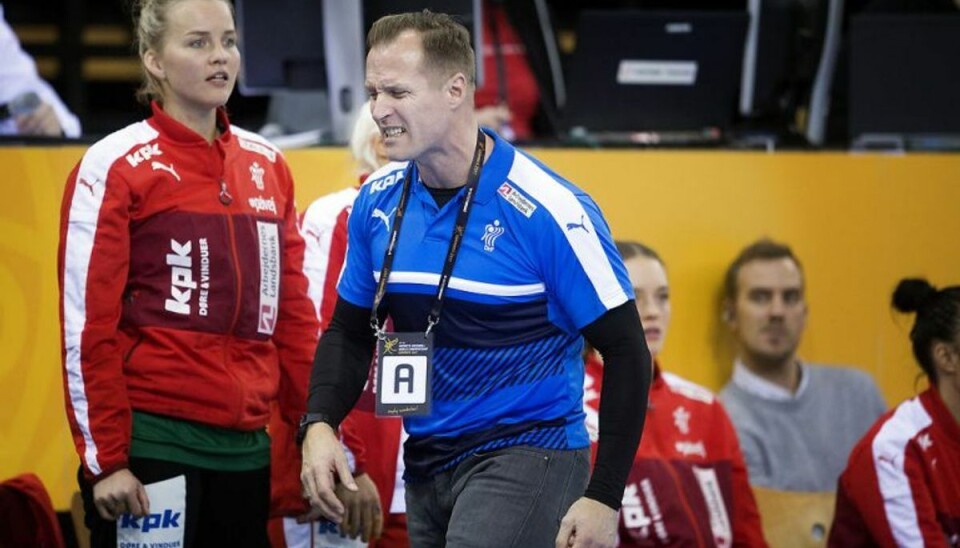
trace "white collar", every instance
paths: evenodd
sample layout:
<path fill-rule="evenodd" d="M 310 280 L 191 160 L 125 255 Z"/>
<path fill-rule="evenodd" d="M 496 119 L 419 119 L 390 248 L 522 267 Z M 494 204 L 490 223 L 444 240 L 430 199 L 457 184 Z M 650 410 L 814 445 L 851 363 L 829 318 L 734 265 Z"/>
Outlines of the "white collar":
<path fill-rule="evenodd" d="M 739 387 L 749 393 L 764 399 L 776 401 L 789 401 L 799 399 L 803 394 L 809 384 L 809 377 L 808 370 L 803 363 L 798 361 L 800 381 L 797 391 L 793 393 L 779 385 L 771 382 L 749 370 L 738 356 L 734 363 L 732 382 Z"/>

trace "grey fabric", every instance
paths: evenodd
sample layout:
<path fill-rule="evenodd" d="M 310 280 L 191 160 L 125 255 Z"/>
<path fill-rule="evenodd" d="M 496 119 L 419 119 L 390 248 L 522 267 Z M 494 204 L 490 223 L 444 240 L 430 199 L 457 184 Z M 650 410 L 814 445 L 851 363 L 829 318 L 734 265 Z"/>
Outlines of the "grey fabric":
<path fill-rule="evenodd" d="M 559 523 L 571 505 L 584 494 L 589 474 L 589 449 L 571 450 L 549 450 L 528 446 L 516 446 L 470 456 L 457 466 L 426 481 L 406 484 L 407 524 L 411 546 L 460 548 L 471 547 L 553 547 L 559 528 Z"/>
<path fill-rule="evenodd" d="M 736 429 L 749 472 L 751 485 L 793 491 L 834 491 L 851 449 L 887 407 L 872 377 L 861 371 L 847 368 L 823 366 L 804 363 L 804 373 L 810 375 L 808 388 L 798 397 L 788 401 L 775 401 L 758 397 L 730 381 L 722 390 L 719 395 Z"/>

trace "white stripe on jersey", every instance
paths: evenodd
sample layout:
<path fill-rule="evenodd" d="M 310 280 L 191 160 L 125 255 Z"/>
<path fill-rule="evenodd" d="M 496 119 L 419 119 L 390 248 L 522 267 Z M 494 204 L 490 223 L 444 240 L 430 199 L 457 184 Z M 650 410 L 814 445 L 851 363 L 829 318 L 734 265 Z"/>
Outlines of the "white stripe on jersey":
<path fill-rule="evenodd" d="M 609 310 L 627 302 L 628 297 L 619 283 L 607 256 L 596 233 L 590 217 L 574 193 L 557 181 L 527 157 L 518 151 L 514 156 L 514 161 L 507 179 L 545 207 L 559 227 L 591 282 L 595 292 L 605 307 Z M 585 223 L 586 230 L 567 230 L 566 223 L 579 222 Z"/>
<path fill-rule="evenodd" d="M 923 546 L 923 537 L 919 525 L 912 490 L 904 470 L 905 452 L 907 444 L 921 432 L 932 424 L 932 420 L 917 397 L 901 404 L 882 426 L 874 438 L 872 445 L 872 452 L 880 490 L 886 515 L 898 546 Z"/>
<path fill-rule="evenodd" d="M 89 470 L 95 475 L 101 472 L 97 457 L 98 451 L 90 427 L 87 399 L 81 361 L 81 350 L 82 334 L 86 324 L 86 311 L 87 279 L 100 210 L 104 196 L 110 167 L 137 145 L 146 143 L 156 138 L 159 133 L 145 122 L 139 122 L 108 136 L 91 147 L 83 157 L 77 175 L 78 182 L 71 201 L 65 241 L 63 307 L 65 350 L 68 389 L 76 420 L 84 439 L 85 451 L 84 459 Z M 80 180 L 87 182 L 81 186 Z"/>
<path fill-rule="evenodd" d="M 529 296 L 543 294 L 547 291 L 543 283 L 516 285 L 505 285 L 469 280 L 463 278 L 451 277 L 448 288 L 476 294 L 501 297 Z M 440 274 L 425 272 L 401 271 L 390 272 L 389 284 L 400 284 L 423 285 L 435 288 L 439 285 Z M 375 281 L 379 282 L 380 272 L 376 270 L 373 274 Z"/>
<path fill-rule="evenodd" d="M 344 209 L 351 207 L 358 193 L 356 188 L 346 188 L 319 198 L 312 203 L 304 213 L 300 228 L 305 244 L 303 269 L 308 281 L 308 295 L 313 303 L 317 317 L 323 323 L 324 319 L 321 314 L 333 235 L 340 215 Z"/>

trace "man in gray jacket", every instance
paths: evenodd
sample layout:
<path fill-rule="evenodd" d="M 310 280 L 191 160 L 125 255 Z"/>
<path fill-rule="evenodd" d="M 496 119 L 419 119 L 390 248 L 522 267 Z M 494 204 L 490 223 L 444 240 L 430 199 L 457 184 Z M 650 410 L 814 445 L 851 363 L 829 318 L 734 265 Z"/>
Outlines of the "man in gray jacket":
<path fill-rule="evenodd" d="M 732 378 L 719 394 L 736 428 L 753 485 L 792 491 L 833 491 L 852 447 L 887 407 L 873 379 L 860 370 L 802 362 L 796 354 L 807 319 L 803 270 L 800 262 L 788 246 L 769 240 L 760 240 L 743 249 L 727 270 L 725 281 L 724 319 L 736 340 L 738 351 Z"/>

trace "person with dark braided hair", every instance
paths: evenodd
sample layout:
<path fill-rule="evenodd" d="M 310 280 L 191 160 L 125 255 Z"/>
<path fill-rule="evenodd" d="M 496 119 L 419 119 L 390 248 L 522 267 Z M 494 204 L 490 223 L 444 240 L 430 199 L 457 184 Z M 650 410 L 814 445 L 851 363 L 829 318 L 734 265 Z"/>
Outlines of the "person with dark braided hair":
<path fill-rule="evenodd" d="M 910 336 L 914 355 L 930 386 L 917 396 L 902 403 L 879 419 L 852 451 L 847 467 L 839 481 L 836 510 L 828 546 L 960 546 L 960 285 L 938 290 L 924 279 L 904 279 L 898 284 L 892 299 L 893 308 L 904 313 L 916 313 L 916 318 Z"/>

